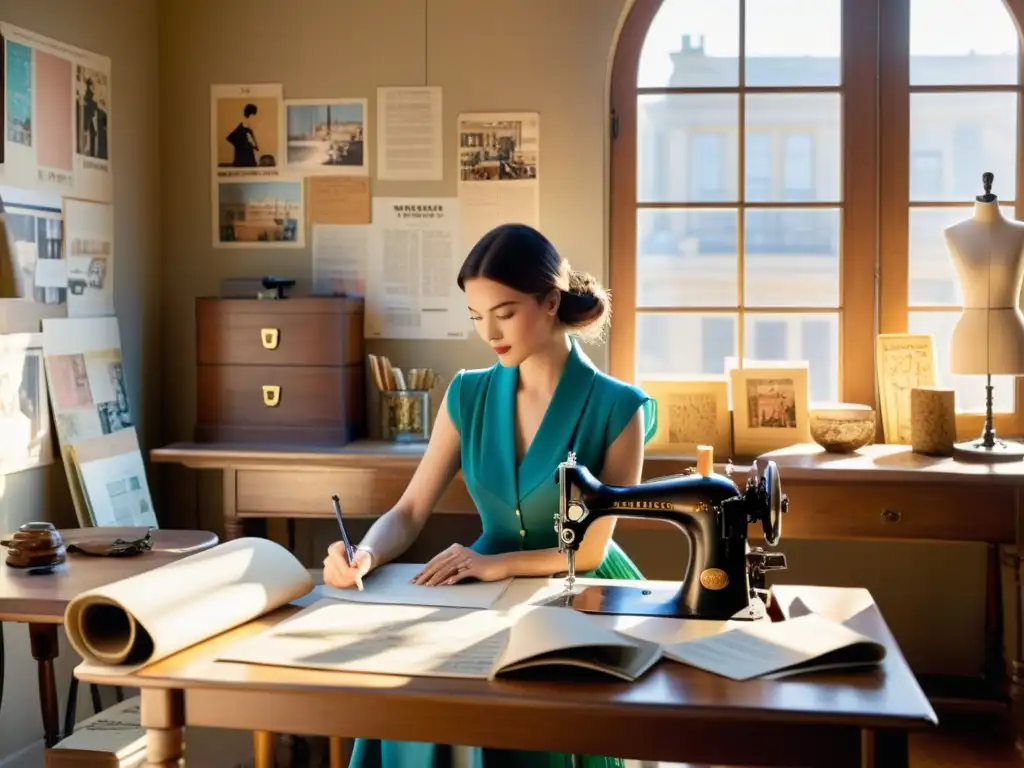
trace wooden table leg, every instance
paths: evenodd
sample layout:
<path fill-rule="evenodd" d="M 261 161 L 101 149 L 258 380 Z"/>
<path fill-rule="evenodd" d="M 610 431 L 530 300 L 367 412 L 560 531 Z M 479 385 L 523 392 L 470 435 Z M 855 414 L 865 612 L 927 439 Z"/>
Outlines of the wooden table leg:
<path fill-rule="evenodd" d="M 226 540 L 233 540 L 245 536 L 243 522 L 238 515 L 237 504 L 237 471 L 232 468 L 224 468 L 222 472 L 222 513 Z"/>
<path fill-rule="evenodd" d="M 45 747 L 51 747 L 60 740 L 60 717 L 55 678 L 54 661 L 59 653 L 57 625 L 30 623 L 29 628 L 31 652 L 37 663 L 38 685 L 44 732 Z"/>
<path fill-rule="evenodd" d="M 261 731 L 255 731 L 253 734 L 253 741 L 254 759 L 253 768 L 274 768 L 275 764 L 275 749 L 274 734 L 269 732 Z"/>
<path fill-rule="evenodd" d="M 146 767 L 151 768 L 180 768 L 184 766 L 184 699 L 183 692 L 178 690 L 152 689 L 141 689 L 140 723 L 146 730 Z"/>
<path fill-rule="evenodd" d="M 863 729 L 861 741 L 861 768 L 909 768 L 909 753 L 908 736 L 906 731 L 891 729 Z"/>
<path fill-rule="evenodd" d="M 351 751 L 353 744 L 351 739 L 339 737 L 330 737 L 330 749 L 329 764 L 330 768 L 346 768 L 351 755 Z"/>

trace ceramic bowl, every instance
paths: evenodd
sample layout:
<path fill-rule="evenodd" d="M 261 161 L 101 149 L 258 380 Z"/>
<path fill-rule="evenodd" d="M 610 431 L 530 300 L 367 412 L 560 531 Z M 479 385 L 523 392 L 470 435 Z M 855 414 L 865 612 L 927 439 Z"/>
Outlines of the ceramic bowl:
<path fill-rule="evenodd" d="M 41 572 L 45 572 L 65 562 L 67 555 L 65 546 L 60 533 L 51 523 L 41 522 L 32 522 L 21 526 L 9 539 L 3 542 L 7 549 L 6 564 L 11 567 Z"/>
<path fill-rule="evenodd" d="M 834 453 L 851 453 L 873 442 L 876 434 L 876 414 L 872 408 L 865 405 L 849 403 L 838 403 L 811 408 L 809 412 L 809 422 L 812 439 L 827 451 Z"/>

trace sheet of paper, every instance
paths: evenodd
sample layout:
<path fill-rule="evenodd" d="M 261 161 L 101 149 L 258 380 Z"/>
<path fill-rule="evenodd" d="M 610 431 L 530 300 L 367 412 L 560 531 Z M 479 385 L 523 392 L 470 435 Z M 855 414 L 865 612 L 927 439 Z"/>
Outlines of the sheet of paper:
<path fill-rule="evenodd" d="M 418 564 L 390 563 L 370 572 L 364 579 L 364 590 L 347 589 L 341 590 L 326 586 L 319 587 L 322 596 L 338 600 L 363 603 L 485 609 L 491 608 L 507 589 L 512 579 L 495 582 L 473 582 L 431 587 L 412 584 L 411 580 L 424 567 Z"/>
<path fill-rule="evenodd" d="M 312 264 L 314 293 L 326 295 L 341 295 L 365 297 L 367 277 L 369 248 L 371 247 L 372 229 L 371 225 L 342 225 L 314 224 L 312 231 Z"/>
<path fill-rule="evenodd" d="M 140 450 L 136 449 L 101 458 L 78 462 L 78 472 L 88 504 L 93 523 L 98 526 L 120 526 L 127 527 L 142 526 L 159 527 L 148 485 L 145 468 Z"/>
<path fill-rule="evenodd" d="M 489 230 L 501 224 L 516 222 L 540 228 L 539 183 L 539 127 L 540 117 L 538 113 L 465 113 L 458 116 L 458 194 L 461 218 L 461 249 L 465 254 Z"/>
<path fill-rule="evenodd" d="M 68 317 L 106 316 L 114 314 L 113 282 L 114 278 L 113 219 L 112 205 L 69 199 L 64 200 L 65 249 L 67 262 Z"/>
<path fill-rule="evenodd" d="M 494 611 L 414 606 L 359 605 L 323 599 L 260 635 L 222 650 L 218 660 L 278 666 L 409 676 L 452 677 L 486 679 L 490 677 L 506 645 L 510 624 L 508 616 Z"/>
<path fill-rule="evenodd" d="M 309 572 L 287 549 L 266 539 L 252 537 L 233 540 L 158 568 L 79 594 L 68 605 L 65 625 L 70 643 L 87 664 L 101 666 L 109 672 L 128 674 L 185 648 L 240 625 L 308 593 L 313 587 Z M 90 620 L 88 614 L 97 604 L 106 606 L 105 621 Z M 132 625 L 142 631 L 129 633 Z"/>
<path fill-rule="evenodd" d="M 515 620 L 515 629 L 511 633 L 507 647 L 500 661 L 501 667 L 509 667 L 539 656 L 590 646 L 602 645 L 608 647 L 631 648 L 644 641 L 633 640 L 622 634 L 604 627 L 582 612 L 564 608 L 537 606 L 527 606 L 520 610 L 510 612 Z"/>
<path fill-rule="evenodd" d="M 54 463 L 50 410 L 45 378 L 42 348 L 42 335 L 38 333 L 18 333 L 14 334 L 0 334 L 0 476 Z"/>
<path fill-rule="evenodd" d="M 365 330 L 365 338 L 422 339 L 462 339 L 466 337 L 470 323 L 464 295 L 456 283 L 457 273 L 463 259 L 459 245 L 459 210 L 457 201 L 451 198 L 375 198 L 373 202 L 373 243 L 368 264 Z"/>
<path fill-rule="evenodd" d="M 376 171 L 377 178 L 383 180 L 443 180 L 442 91 L 440 87 L 378 87 L 377 92 L 377 139 L 378 155 Z"/>
<path fill-rule="evenodd" d="M 48 258 L 37 258 L 35 264 L 34 285 L 38 288 L 66 288 L 68 284 L 67 269 L 67 263 L 64 259 Z"/>
<path fill-rule="evenodd" d="M 370 223 L 371 208 L 370 182 L 368 177 L 352 176 L 312 176 L 308 179 L 307 210 L 311 224 L 361 225 Z"/>
<path fill-rule="evenodd" d="M 867 658 L 880 654 L 879 658 L 884 657 L 884 647 L 838 623 L 815 614 L 806 614 L 797 618 L 780 622 L 756 622 L 716 635 L 663 647 L 665 657 L 709 672 L 736 680 L 746 680 L 784 671 L 796 665 L 803 665 L 827 654 L 859 644 L 866 644 L 872 648 L 861 655 Z"/>

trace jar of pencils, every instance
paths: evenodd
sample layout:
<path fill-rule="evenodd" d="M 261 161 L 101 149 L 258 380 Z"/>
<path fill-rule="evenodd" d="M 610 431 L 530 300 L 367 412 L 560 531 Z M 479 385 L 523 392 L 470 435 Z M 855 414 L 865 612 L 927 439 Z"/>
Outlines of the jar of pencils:
<path fill-rule="evenodd" d="M 381 439 L 398 442 L 423 442 L 429 440 L 430 416 L 430 390 L 420 390 L 402 389 L 380 391 L 381 423 Z"/>

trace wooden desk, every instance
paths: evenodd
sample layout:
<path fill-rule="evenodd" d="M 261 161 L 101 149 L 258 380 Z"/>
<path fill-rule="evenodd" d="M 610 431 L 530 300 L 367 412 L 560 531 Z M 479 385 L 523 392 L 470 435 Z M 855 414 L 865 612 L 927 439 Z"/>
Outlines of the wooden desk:
<path fill-rule="evenodd" d="M 365 737 L 609 755 L 647 760 L 757 766 L 861 766 L 862 755 L 872 761 L 865 765 L 907 767 L 907 731 L 932 727 L 938 720 L 866 589 L 786 588 L 816 611 L 850 621 L 850 626 L 886 644 L 888 655 L 881 670 L 811 675 L 786 681 L 733 681 L 664 660 L 637 683 L 586 682 L 485 681 L 419 678 L 322 672 L 216 661 L 219 651 L 280 621 L 298 610 L 291 606 L 177 654 L 128 677 L 109 676 L 100 669 L 79 667 L 74 674 L 90 683 L 139 686 L 143 701 L 143 724 L 149 731 L 150 761 L 159 758 L 167 765 L 182 754 L 181 729 L 186 725 L 338 737 Z M 647 623 L 641 633 L 670 640 L 682 623 L 662 620 L 658 629 Z M 501 601 L 516 603 L 518 580 Z"/>
<path fill-rule="evenodd" d="M 63 623 L 65 610 L 71 599 L 84 592 L 161 566 L 216 545 L 218 537 L 211 532 L 183 530 L 153 530 L 153 546 L 150 552 L 138 556 L 121 558 L 97 557 L 69 554 L 67 564 L 56 572 L 46 575 L 33 575 L 4 565 L 0 567 L 0 661 L 3 657 L 2 622 L 28 623 L 32 656 L 37 661 L 40 702 L 46 746 L 51 746 L 61 738 L 54 663 L 59 653 L 57 627 Z M 73 730 L 76 720 L 77 688 L 78 680 L 74 678 L 71 685 L 63 729 L 65 734 Z M 96 537 L 96 529 L 73 529 L 59 531 L 66 544 L 79 539 Z M 3 692 L 3 664 L 0 664 L 0 705 Z M 97 703 L 98 691 L 94 691 L 94 708 Z M 116 533 L 116 529 L 104 529 L 109 532 Z"/>
<path fill-rule="evenodd" d="M 985 664 L 978 679 L 965 680 L 934 676 L 922 680 L 935 701 L 1004 708 L 1011 697 L 1024 701 L 1024 672 L 1020 607 L 1014 614 L 1016 644 L 1007 651 L 1012 662 L 1009 685 L 1004 652 L 1001 561 L 1009 565 L 1016 577 L 1007 587 L 1022 602 L 1020 553 L 1024 553 L 1024 463 L 993 465 L 968 464 L 913 454 L 907 446 L 872 445 L 852 455 L 827 454 L 817 445 L 800 445 L 763 456 L 776 461 L 791 506 L 783 527 L 783 542 L 792 539 L 874 540 L 978 542 L 988 545 Z M 177 443 L 151 452 L 152 461 L 221 472 L 223 483 L 223 514 L 227 539 L 242 536 L 244 520 L 255 518 L 331 518 L 330 497 L 337 492 L 348 515 L 374 518 L 391 507 L 405 490 L 425 447 L 359 440 L 340 448 L 214 443 Z M 477 514 L 460 474 L 456 476 L 434 511 L 446 514 Z M 686 457 L 647 457 L 644 468 L 645 478 L 675 474 L 694 464 Z M 621 520 L 620 529 L 662 527 L 661 521 Z M 733 478 L 742 488 L 747 465 L 738 464 Z M 762 536 L 756 525 L 751 530 L 752 544 Z M 1024 733 L 1024 712 L 1018 731 Z"/>

